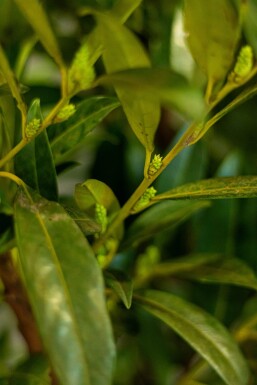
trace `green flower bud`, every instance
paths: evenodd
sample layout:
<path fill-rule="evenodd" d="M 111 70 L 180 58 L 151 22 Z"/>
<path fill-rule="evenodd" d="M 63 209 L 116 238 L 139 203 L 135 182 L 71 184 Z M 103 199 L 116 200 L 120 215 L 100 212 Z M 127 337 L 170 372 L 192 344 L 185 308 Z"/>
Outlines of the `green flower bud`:
<path fill-rule="evenodd" d="M 95 210 L 95 218 L 97 223 L 101 225 L 102 228 L 101 233 L 104 233 L 106 230 L 108 223 L 107 212 L 106 208 L 102 205 L 98 203 L 96 203 Z"/>
<path fill-rule="evenodd" d="M 134 212 L 140 210 L 148 204 L 152 198 L 156 195 L 157 191 L 154 187 L 151 187 L 147 189 L 146 190 L 144 193 L 134 206 L 133 209 Z"/>
<path fill-rule="evenodd" d="M 56 117 L 54 121 L 54 123 L 58 123 L 66 120 L 70 118 L 76 111 L 75 105 L 73 104 L 68 104 L 60 110 Z"/>
<path fill-rule="evenodd" d="M 235 82 L 239 82 L 247 76 L 249 75 L 252 69 L 253 65 L 253 52 L 251 46 L 247 45 L 242 47 L 237 58 L 237 60 L 234 69 L 230 75 L 228 80 Z"/>
<path fill-rule="evenodd" d="M 87 44 L 83 44 L 76 54 L 70 68 L 69 73 L 69 82 L 68 87 L 71 94 L 74 92 L 84 89 L 87 89 L 91 84 L 95 77 L 95 72 L 93 67 L 89 61 L 90 57 L 89 56 L 89 52 Z"/>
<path fill-rule="evenodd" d="M 36 135 L 40 128 L 41 124 L 41 123 L 40 119 L 34 118 L 26 125 L 25 130 L 25 135 L 27 139 L 31 139 L 32 138 Z"/>
<path fill-rule="evenodd" d="M 158 154 L 159 155 L 154 155 L 154 157 L 151 162 L 148 169 L 148 175 L 151 176 L 155 174 L 161 167 L 162 165 L 162 161 L 163 157 L 162 157 Z"/>

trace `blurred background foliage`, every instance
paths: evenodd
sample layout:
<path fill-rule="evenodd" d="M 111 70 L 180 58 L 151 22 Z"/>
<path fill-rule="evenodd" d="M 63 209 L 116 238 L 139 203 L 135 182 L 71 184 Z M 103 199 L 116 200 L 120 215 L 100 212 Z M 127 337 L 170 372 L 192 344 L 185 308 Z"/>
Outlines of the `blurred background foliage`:
<path fill-rule="evenodd" d="M 213 201 L 212 205 L 175 228 L 168 229 L 133 249 L 121 251 L 112 265 L 132 272 L 137 261 L 148 254 L 147 263 L 152 259 L 167 261 L 192 253 L 203 252 L 223 253 L 244 260 L 257 274 L 257 199 Z M 192 349 L 168 328 L 135 306 L 128 312 L 123 305 L 116 305 L 110 298 L 109 303 L 113 320 L 118 349 L 118 359 L 114 385 L 172 385 L 198 359 Z M 221 120 L 201 141 L 183 151 L 156 181 L 155 186 L 159 193 L 185 183 L 215 176 L 231 176 L 256 174 L 257 166 L 256 144 L 257 140 L 257 97 L 254 97 Z M 141 181 L 144 161 L 144 150 L 125 122 L 123 113 L 120 109 L 112 112 L 97 129 L 88 136 L 85 145 L 67 160 L 71 168 L 64 171 L 59 165 L 59 191 L 64 198 L 74 193 L 74 185 L 89 178 L 99 179 L 110 186 L 122 205 Z M 59 98 L 59 75 L 56 66 L 33 36 L 32 30 L 11 0 L 0 0 L 0 38 L 12 66 L 19 74 L 19 81 L 27 87 L 24 96 L 27 104 L 40 95 L 43 113 L 49 110 Z M 180 0 L 145 0 L 126 23 L 144 44 L 155 67 L 172 68 L 203 89 L 205 80 L 195 64 L 184 43 Z M 153 288 L 172 291 L 197 304 L 215 316 L 228 327 L 235 327 L 244 317 L 256 313 L 257 297 L 253 290 L 229 286 L 195 282 L 193 276 L 186 278 L 171 278 L 155 280 L 149 285 Z M 91 16 L 78 17 L 77 11 L 80 6 L 90 6 L 108 10 L 116 0 L 44 0 L 43 3 L 59 41 L 65 60 L 69 63 L 83 38 L 95 25 Z M 3 301 L 0 307 L 0 374 L 4 375 L 10 367 L 17 367 L 27 356 L 26 346 L 18 332 L 13 314 Z M 168 151 L 189 123 L 184 117 L 173 110 L 163 107 L 161 119 L 155 140 L 156 152 L 162 154 Z M 243 341 L 241 346 L 257 377 L 257 350 L 256 333 L 249 340 Z M 199 364 L 203 380 L 207 376 L 207 384 L 219 385 L 223 383 Z M 99 94 L 112 94 L 112 89 L 99 87 L 89 91 L 88 95 Z M 102 61 L 98 60 L 96 70 L 100 75 L 103 70 Z M 5 232 L 5 223 L 1 221 L 1 234 Z M 23 69 L 23 60 L 27 61 Z"/>

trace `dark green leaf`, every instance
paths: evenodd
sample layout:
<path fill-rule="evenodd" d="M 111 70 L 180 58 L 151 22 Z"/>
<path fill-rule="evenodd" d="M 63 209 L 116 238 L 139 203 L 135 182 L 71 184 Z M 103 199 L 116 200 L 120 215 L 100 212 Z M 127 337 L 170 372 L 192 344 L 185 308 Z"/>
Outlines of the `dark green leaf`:
<path fill-rule="evenodd" d="M 208 81 L 207 92 L 207 98 L 210 99 L 214 86 L 218 83 L 224 81 L 234 61 L 234 56 L 240 36 L 240 21 L 236 9 L 230 0 L 185 0 L 185 28 L 187 35 L 187 40 L 193 56 L 200 68 L 206 73 Z"/>
<path fill-rule="evenodd" d="M 237 198 L 253 198 L 257 197 L 257 176 L 241 176 L 237 177 L 231 177 L 217 178 L 204 180 L 197 182 L 184 185 L 171 190 L 162 194 L 156 196 L 153 200 L 174 199 L 214 199 Z"/>
<path fill-rule="evenodd" d="M 208 207 L 210 203 L 205 201 L 199 202 L 191 202 L 184 201 L 180 202 L 163 202 L 149 209 L 145 212 L 140 215 L 133 223 L 128 230 L 124 243 L 123 247 L 128 247 L 141 242 L 146 239 L 150 238 L 154 235 L 171 227 L 179 224 L 188 218 L 193 214 L 200 209 Z"/>
<path fill-rule="evenodd" d="M 27 20 L 31 25 L 37 34 L 41 42 L 45 48 L 48 53 L 52 56 L 58 65 L 62 66 L 63 64 L 60 50 L 59 49 L 57 41 L 51 27 L 46 13 L 43 8 L 41 4 L 38 0 L 27 0 L 25 4 L 23 0 L 15 0 L 17 5 Z"/>
<path fill-rule="evenodd" d="M 116 98 L 98 96 L 94 96 L 81 102 L 78 106 L 75 114 L 67 121 L 52 127 L 59 134 L 52 140 L 51 145 L 53 156 L 56 163 L 60 163 L 65 156 L 69 155 L 71 151 L 73 151 L 83 144 L 87 135 L 113 110 L 119 106 L 119 103 Z"/>
<path fill-rule="evenodd" d="M 248 43 L 251 45 L 256 57 L 257 51 L 257 44 L 256 40 L 257 26 L 257 5 L 255 1 L 253 0 L 247 0 L 249 1 L 243 3 L 242 5 L 243 9 L 243 26 L 246 36 Z"/>
<path fill-rule="evenodd" d="M 218 320 L 194 305 L 172 294 L 157 291 L 149 290 L 140 295 L 135 295 L 134 299 L 138 302 L 149 312 L 163 321 L 184 339 L 202 356 L 206 359 L 228 385 L 245 385 L 248 383 L 249 373 L 246 363 L 240 352 L 238 347 L 232 337 L 222 324 L 218 323 Z"/>
<path fill-rule="evenodd" d="M 21 267 L 24 281 L 44 344 L 54 370 L 60 379 L 62 385 L 103 385 L 110 384 L 113 367 L 114 348 L 110 323 L 105 304 L 103 282 L 100 269 L 89 245 L 79 229 L 61 206 L 57 203 L 48 201 L 42 198 L 35 193 L 18 189 L 15 205 L 15 222 L 17 243 L 19 250 Z"/>
<path fill-rule="evenodd" d="M 118 296 L 122 301 L 128 310 L 131 306 L 132 300 L 133 287 L 133 283 L 132 280 L 127 277 L 123 272 L 116 270 L 109 270 L 104 272 L 104 275 L 107 285 L 113 289 Z"/>
<path fill-rule="evenodd" d="M 29 186 L 38 191 L 41 195 L 50 200 L 56 200 L 58 199 L 56 171 L 54 166 L 52 154 L 46 131 L 44 131 L 25 146 L 15 157 L 15 170 L 17 175 Z M 40 102 L 37 98 L 32 104 L 28 112 L 28 122 L 35 118 L 42 120 L 40 108 Z"/>

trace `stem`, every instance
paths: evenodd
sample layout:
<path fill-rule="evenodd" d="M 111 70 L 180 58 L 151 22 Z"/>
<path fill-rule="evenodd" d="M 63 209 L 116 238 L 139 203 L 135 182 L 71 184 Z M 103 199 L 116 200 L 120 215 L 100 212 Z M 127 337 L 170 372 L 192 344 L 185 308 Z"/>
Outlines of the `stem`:
<path fill-rule="evenodd" d="M 64 97 L 60 99 L 60 100 L 50 112 L 45 119 L 42 124 L 40 129 L 35 137 L 32 138 L 32 140 L 37 136 L 51 124 L 58 113 L 67 103 L 69 99 L 68 97 Z M 0 168 L 1 168 L 19 152 L 30 142 L 24 137 L 5 157 L 0 160 Z"/>
<path fill-rule="evenodd" d="M 28 143 L 26 139 L 23 138 L 10 152 L 6 154 L 6 156 L 0 160 L 0 167 L 1 169 L 4 165 L 6 163 L 10 160 L 21 150 L 25 147 L 27 143 Z"/>
<path fill-rule="evenodd" d="M 97 240 L 93 246 L 94 251 L 97 251 L 100 246 L 110 237 L 116 228 L 129 216 L 132 209 L 136 202 L 138 201 L 145 191 L 163 171 L 181 150 L 187 147 L 187 140 L 191 133 L 193 125 L 191 125 L 182 136 L 176 144 L 170 151 L 163 160 L 162 166 L 155 174 L 148 178 L 144 178 L 141 183 L 128 200 L 120 210 L 118 214 L 110 225 L 105 233 L 101 238 Z"/>

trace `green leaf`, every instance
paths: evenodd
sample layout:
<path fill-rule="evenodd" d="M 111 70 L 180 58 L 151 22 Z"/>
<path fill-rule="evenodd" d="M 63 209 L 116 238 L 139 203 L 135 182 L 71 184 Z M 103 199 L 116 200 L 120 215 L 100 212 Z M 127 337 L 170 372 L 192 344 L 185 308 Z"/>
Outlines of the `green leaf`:
<path fill-rule="evenodd" d="M 251 288 L 257 290 L 257 278 L 253 270 L 249 266 L 239 259 L 235 258 L 225 258 L 221 261 L 218 261 L 211 264 L 204 265 L 192 270 L 190 274 L 187 275 L 188 278 L 200 281 L 206 283 L 229 284 Z"/>
<path fill-rule="evenodd" d="M 17 195 L 15 205 L 15 220 L 16 236 L 22 273 L 33 311 L 47 352 L 54 370 L 59 378 L 62 385 L 103 385 L 110 384 L 113 367 L 114 349 L 111 327 L 105 303 L 103 281 L 99 266 L 88 243 L 75 223 L 58 203 L 48 201 L 31 191 L 19 189 Z"/>
<path fill-rule="evenodd" d="M 257 197 L 257 176 L 241 176 L 237 177 L 223 177 L 204 180 L 198 182 L 192 183 L 187 184 L 158 195 L 152 199 L 157 200 L 157 201 L 167 199 L 214 199 L 237 198 L 253 198 Z"/>
<path fill-rule="evenodd" d="M 208 362 L 217 372 L 226 383 L 228 385 L 245 385 L 248 383 L 249 373 L 246 363 L 240 352 L 238 347 L 229 332 L 215 318 L 196 306 L 172 294 L 158 291 L 149 290 L 140 295 L 135 295 L 134 299 L 144 307 L 147 311 L 163 321 L 191 345 L 201 356 L 205 358 Z"/>
<path fill-rule="evenodd" d="M 119 103 L 116 98 L 99 96 L 95 96 L 81 102 L 77 107 L 76 113 L 67 121 L 54 126 L 50 130 L 55 128 L 57 132 L 57 136 L 52 140 L 51 145 L 53 156 L 56 163 L 60 163 L 62 159 L 83 144 L 87 135 L 113 110 L 119 106 Z"/>
<path fill-rule="evenodd" d="M 208 253 L 207 252 L 178 258 L 171 261 L 155 265 L 153 270 L 150 274 L 150 277 L 155 279 L 160 277 L 179 276 L 185 277 L 191 280 L 196 280 L 205 283 L 228 284 L 247 287 L 257 290 L 257 278 L 253 270 L 245 263 L 239 259 L 227 256 L 223 254 Z"/>
<path fill-rule="evenodd" d="M 44 131 L 25 146 L 15 157 L 15 170 L 17 175 L 29 186 L 38 191 L 41 195 L 50 200 L 58 200 L 56 169 L 54 165 L 53 158 L 46 131 Z M 35 118 L 42 120 L 42 117 L 40 107 L 40 99 L 34 99 L 28 112 L 27 121 L 28 123 Z"/>
<path fill-rule="evenodd" d="M 78 226 L 81 230 L 86 236 L 98 233 L 100 233 L 101 229 L 101 227 L 97 222 L 82 211 L 76 208 L 70 206 L 68 207 L 65 206 L 65 209 L 67 212 Z"/>
<path fill-rule="evenodd" d="M 114 291 L 122 301 L 127 309 L 131 308 L 132 298 L 133 288 L 133 284 L 132 280 L 127 277 L 123 272 L 116 270 L 107 270 L 109 271 L 104 271 L 104 275 L 107 285 L 114 290 Z"/>
<path fill-rule="evenodd" d="M 126 69 L 141 67 L 150 67 L 150 61 L 142 46 L 133 33 L 113 17 L 103 15 L 98 13 L 96 16 L 97 18 L 102 38 L 102 43 L 104 48 L 103 55 L 104 64 L 108 73 L 111 73 Z M 131 127 L 139 140 L 145 148 L 148 155 L 152 153 L 154 145 L 154 138 L 160 117 L 160 107 L 157 99 L 154 94 L 150 94 L 144 90 L 136 92 L 130 89 L 118 85 L 115 89 Z"/>
<path fill-rule="evenodd" d="M 22 13 L 27 20 L 31 25 L 37 34 L 41 42 L 46 50 L 53 58 L 59 66 L 63 67 L 63 63 L 61 53 L 59 49 L 58 44 L 49 22 L 47 15 L 42 6 L 39 0 L 27 0 L 26 3 L 22 0 L 14 0 Z"/>
<path fill-rule="evenodd" d="M 184 11 L 185 23 L 185 28 L 187 36 L 187 41 L 192 54 L 199 67 L 204 71 L 207 76 L 208 81 L 207 92 L 207 100 L 209 100 L 213 92 L 214 87 L 225 79 L 234 61 L 234 56 L 240 36 L 240 21 L 236 9 L 230 0 L 212 0 L 208 1 L 202 0 L 185 0 L 185 7 Z"/>
<path fill-rule="evenodd" d="M 120 210 L 120 205 L 115 195 L 109 186 L 102 182 L 95 179 L 89 179 L 81 184 L 77 184 L 75 188 L 75 199 L 78 206 L 80 210 L 84 211 L 93 218 L 95 215 L 95 208 L 97 203 L 103 206 L 107 211 L 107 216 L 110 222 L 113 217 Z M 121 225 L 116 231 L 116 236 L 121 240 L 123 233 L 123 226 Z"/>
<path fill-rule="evenodd" d="M 144 92 L 149 96 L 145 96 L 148 100 L 150 95 L 154 95 L 155 99 L 164 104 L 171 105 L 191 118 L 198 119 L 203 115 L 205 109 L 205 105 L 201 90 L 196 86 L 191 84 L 182 76 L 168 69 L 146 68 L 138 68 L 136 69 L 129 69 L 104 75 L 97 79 L 96 84 L 111 85 L 137 94 Z"/>
<path fill-rule="evenodd" d="M 149 238 L 162 231 L 166 230 L 172 226 L 176 226 L 196 212 L 201 209 L 208 207 L 210 203 L 206 201 L 198 202 L 191 202 L 184 201 L 180 202 L 163 202 L 149 209 L 145 212 L 140 215 L 132 224 L 129 228 L 126 237 L 122 246 L 126 247 L 130 247 L 143 241 Z"/>

